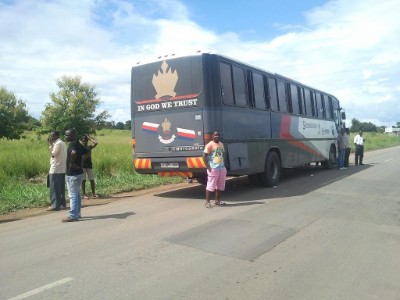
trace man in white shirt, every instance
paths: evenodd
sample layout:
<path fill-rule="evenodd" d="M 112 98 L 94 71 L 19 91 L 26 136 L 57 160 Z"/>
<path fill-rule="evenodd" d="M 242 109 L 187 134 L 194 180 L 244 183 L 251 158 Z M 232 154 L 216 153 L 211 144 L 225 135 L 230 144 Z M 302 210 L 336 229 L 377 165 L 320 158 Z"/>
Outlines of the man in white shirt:
<path fill-rule="evenodd" d="M 49 151 L 51 156 L 50 161 L 49 179 L 50 197 L 51 207 L 47 210 L 52 211 L 56 211 L 66 207 L 65 190 L 66 157 L 67 153 L 66 144 L 60 139 L 60 135 L 58 131 L 52 131 L 49 138 Z"/>
<path fill-rule="evenodd" d="M 363 162 L 364 144 L 365 140 L 362 136 L 362 131 L 361 131 L 354 137 L 355 151 L 355 165 L 364 165 Z"/>

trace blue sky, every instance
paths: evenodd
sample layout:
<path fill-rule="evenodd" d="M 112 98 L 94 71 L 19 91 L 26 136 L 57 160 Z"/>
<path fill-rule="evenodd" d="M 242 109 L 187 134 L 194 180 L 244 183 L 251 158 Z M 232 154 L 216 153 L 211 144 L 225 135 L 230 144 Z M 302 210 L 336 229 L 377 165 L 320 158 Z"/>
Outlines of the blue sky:
<path fill-rule="evenodd" d="M 111 115 L 111 120 L 124 122 L 130 119 L 130 69 L 139 61 L 153 60 L 162 55 L 174 53 L 178 55 L 194 53 L 198 50 L 222 54 L 292 78 L 335 95 L 341 102 L 346 111 L 348 118 L 388 126 L 400 121 L 400 39 L 399 0 L 340 0 L 330 1 L 314 0 L 306 1 L 290 0 L 272 1 L 266 0 L 224 1 L 130 0 L 123 1 L 77 0 L 0 0 L 0 85 L 13 92 L 26 103 L 29 113 L 35 117 L 40 117 L 46 103 L 50 103 L 49 93 L 58 91 L 55 81 L 63 75 L 81 75 L 82 81 L 95 86 L 103 102 L 100 108 L 108 110 Z"/>

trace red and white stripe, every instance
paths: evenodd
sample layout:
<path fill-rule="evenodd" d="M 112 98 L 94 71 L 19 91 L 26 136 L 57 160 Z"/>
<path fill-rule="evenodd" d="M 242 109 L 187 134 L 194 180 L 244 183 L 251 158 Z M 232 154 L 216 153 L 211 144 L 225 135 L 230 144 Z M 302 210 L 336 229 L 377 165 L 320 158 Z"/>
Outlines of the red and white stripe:
<path fill-rule="evenodd" d="M 145 130 L 151 131 L 153 132 L 157 132 L 157 130 L 159 126 L 159 124 L 155 123 L 148 122 L 144 122 L 142 125 L 142 129 Z"/>
<path fill-rule="evenodd" d="M 194 130 L 190 130 L 181 128 L 177 128 L 177 132 L 179 137 L 189 138 L 191 139 L 195 139 L 196 137 L 195 131 Z"/>

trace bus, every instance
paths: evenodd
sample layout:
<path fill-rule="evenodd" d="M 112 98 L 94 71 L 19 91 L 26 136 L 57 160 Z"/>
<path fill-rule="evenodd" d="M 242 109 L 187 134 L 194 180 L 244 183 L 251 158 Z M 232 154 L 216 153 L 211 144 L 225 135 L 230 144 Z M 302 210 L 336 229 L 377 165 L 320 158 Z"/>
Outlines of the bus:
<path fill-rule="evenodd" d="M 346 117 L 337 98 L 330 94 L 303 84 L 284 76 L 217 54 L 198 53 L 194 55 L 179 57 L 165 57 L 152 62 L 133 66 L 131 74 L 131 103 L 133 160 L 135 171 L 141 174 L 157 174 L 161 176 L 176 176 L 196 178 L 198 182 L 205 184 L 207 177 L 206 166 L 202 157 L 205 145 L 212 140 L 213 132 L 219 131 L 225 147 L 224 160 L 228 176 L 240 176 L 247 175 L 252 185 L 271 187 L 278 184 L 283 169 L 301 166 L 315 162 L 321 162 L 322 167 L 329 168 L 336 164 L 337 136 Z"/>

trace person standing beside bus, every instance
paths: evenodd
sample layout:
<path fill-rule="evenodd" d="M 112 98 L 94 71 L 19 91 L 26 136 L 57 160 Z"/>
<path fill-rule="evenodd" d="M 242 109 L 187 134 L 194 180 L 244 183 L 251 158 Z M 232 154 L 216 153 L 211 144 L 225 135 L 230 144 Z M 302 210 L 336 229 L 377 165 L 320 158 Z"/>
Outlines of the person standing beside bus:
<path fill-rule="evenodd" d="M 362 137 L 363 133 L 361 130 L 354 138 L 355 150 L 355 165 L 364 165 L 363 162 L 364 144 L 365 139 Z"/>
<path fill-rule="evenodd" d="M 217 206 L 226 204 L 220 201 L 220 196 L 221 192 L 225 190 L 226 170 L 224 163 L 224 146 L 222 142 L 220 142 L 220 133 L 216 131 L 213 134 L 213 140 L 208 143 L 205 147 L 203 155 L 203 158 L 207 167 L 207 174 L 206 199 L 205 208 L 211 208 L 210 197 L 211 193 L 215 191 L 215 205 Z"/>
<path fill-rule="evenodd" d="M 49 151 L 51 156 L 50 161 L 49 179 L 50 197 L 50 201 L 51 205 L 48 209 L 48 211 L 57 211 L 61 209 L 66 207 L 65 190 L 66 159 L 67 151 L 65 143 L 60 139 L 60 135 L 58 131 L 52 131 L 48 140 L 49 142 Z"/>
<path fill-rule="evenodd" d="M 91 157 L 92 149 L 96 147 L 98 144 L 97 140 L 96 140 L 92 138 L 87 134 L 85 134 L 82 138 L 82 143 L 84 147 L 86 147 L 89 151 L 83 158 L 83 171 L 82 192 L 85 199 L 89 199 L 88 194 L 87 196 L 85 192 L 86 184 L 86 177 L 88 177 L 90 182 L 91 190 L 92 194 L 92 198 L 97 198 L 97 196 L 95 192 L 95 183 Z M 89 140 L 93 143 L 92 145 L 88 145 Z"/>
<path fill-rule="evenodd" d="M 345 132 L 344 128 L 341 128 L 340 133 L 337 137 L 338 149 L 339 152 L 337 164 L 338 165 L 337 168 L 341 170 L 346 169 L 344 166 L 345 145 Z"/>
<path fill-rule="evenodd" d="M 346 127 L 344 136 L 345 148 L 344 164 L 345 165 L 343 166 L 347 168 L 349 165 L 349 158 L 351 150 L 350 141 L 350 132 L 348 127 L 347 129 Z"/>

